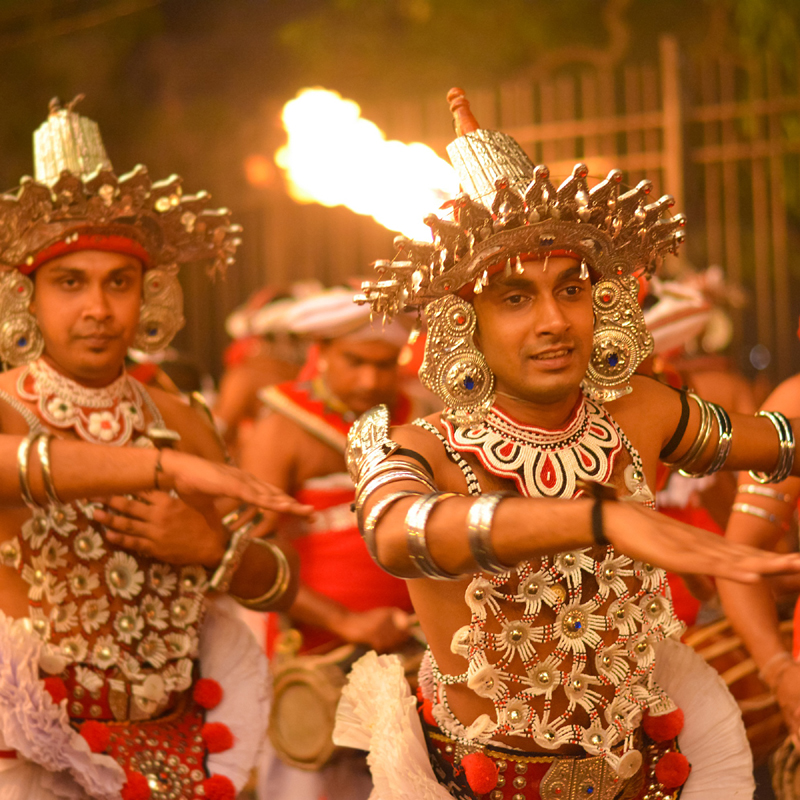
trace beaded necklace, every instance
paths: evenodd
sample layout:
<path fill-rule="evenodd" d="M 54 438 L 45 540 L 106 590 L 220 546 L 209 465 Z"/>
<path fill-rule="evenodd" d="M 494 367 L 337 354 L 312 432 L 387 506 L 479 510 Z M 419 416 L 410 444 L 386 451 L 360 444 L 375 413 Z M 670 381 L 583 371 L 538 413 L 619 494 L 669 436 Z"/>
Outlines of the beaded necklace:
<path fill-rule="evenodd" d="M 144 433 L 146 426 L 145 407 L 151 407 L 151 401 L 138 383 L 130 378 L 125 372 L 108 386 L 100 388 L 88 388 L 64 376 L 41 358 L 28 366 L 19 376 L 17 390 L 20 397 L 36 404 L 41 418 L 49 425 L 58 429 L 73 429 L 82 440 L 96 444 L 124 445 L 130 440 L 134 432 Z"/>

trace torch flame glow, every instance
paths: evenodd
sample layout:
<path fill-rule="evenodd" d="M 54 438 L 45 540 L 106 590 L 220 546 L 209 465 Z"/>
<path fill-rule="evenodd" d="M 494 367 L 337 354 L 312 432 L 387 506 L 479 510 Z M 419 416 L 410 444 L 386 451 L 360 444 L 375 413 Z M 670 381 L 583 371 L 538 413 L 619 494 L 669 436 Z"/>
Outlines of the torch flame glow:
<path fill-rule="evenodd" d="M 457 193 L 458 180 L 452 167 L 425 144 L 387 141 L 384 133 L 373 123 L 361 117 L 359 105 L 335 92 L 319 89 L 304 89 L 283 107 L 282 118 L 289 142 L 276 153 L 275 162 L 285 171 L 289 192 L 296 201 L 303 203 L 315 202 L 328 206 L 344 205 L 357 213 L 371 216 L 387 228 L 413 238 L 430 239 L 430 230 L 421 220 Z"/>

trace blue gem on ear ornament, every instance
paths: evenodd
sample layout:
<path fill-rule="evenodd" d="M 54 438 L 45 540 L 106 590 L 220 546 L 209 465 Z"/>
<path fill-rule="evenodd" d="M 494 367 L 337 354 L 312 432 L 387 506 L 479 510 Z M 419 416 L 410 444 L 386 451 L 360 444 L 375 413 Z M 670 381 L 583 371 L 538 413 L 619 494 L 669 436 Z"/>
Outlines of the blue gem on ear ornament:
<path fill-rule="evenodd" d="M 17 340 L 17 346 L 21 348 L 22 348 L 26 347 L 28 342 L 26 337 L 21 337 L 21 338 Z"/>
<path fill-rule="evenodd" d="M 475 384 L 473 377 L 468 375 L 464 379 L 463 384 L 465 388 L 469 391 L 474 390 Z"/>
<path fill-rule="evenodd" d="M 619 362 L 619 357 L 617 354 L 613 353 L 607 356 L 607 362 L 612 368 L 617 366 Z"/>

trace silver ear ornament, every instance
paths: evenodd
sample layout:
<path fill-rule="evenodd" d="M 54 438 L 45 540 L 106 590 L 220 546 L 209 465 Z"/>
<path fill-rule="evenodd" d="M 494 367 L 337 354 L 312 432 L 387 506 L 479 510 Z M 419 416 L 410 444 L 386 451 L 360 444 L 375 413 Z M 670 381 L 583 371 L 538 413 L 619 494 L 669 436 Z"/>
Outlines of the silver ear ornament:
<path fill-rule="evenodd" d="M 419 372 L 420 382 L 442 400 L 445 406 L 442 417 L 458 425 L 472 424 L 483 418 L 494 401 L 494 376 L 480 351 L 475 345 L 473 338 L 477 322 L 474 309 L 470 303 L 454 295 L 448 295 L 432 302 L 424 309 L 428 330 L 423 363 Z"/>
<path fill-rule="evenodd" d="M 0 360 L 12 366 L 17 366 L 29 363 L 35 360 L 43 353 L 44 341 L 36 319 L 28 308 L 33 297 L 34 287 L 32 280 L 16 270 L 9 270 L 0 276 Z"/>
<path fill-rule="evenodd" d="M 177 277 L 164 270 L 152 269 L 144 273 L 142 302 L 138 330 L 132 346 L 147 353 L 158 352 L 166 348 L 176 334 L 185 324 L 183 313 L 183 293 Z"/>
<path fill-rule="evenodd" d="M 629 380 L 641 362 L 653 352 L 653 339 L 645 325 L 643 315 L 637 299 L 639 287 L 636 277 L 601 279 L 593 288 L 593 306 L 595 317 L 593 347 L 583 387 L 599 402 L 611 401 L 632 391 Z"/>

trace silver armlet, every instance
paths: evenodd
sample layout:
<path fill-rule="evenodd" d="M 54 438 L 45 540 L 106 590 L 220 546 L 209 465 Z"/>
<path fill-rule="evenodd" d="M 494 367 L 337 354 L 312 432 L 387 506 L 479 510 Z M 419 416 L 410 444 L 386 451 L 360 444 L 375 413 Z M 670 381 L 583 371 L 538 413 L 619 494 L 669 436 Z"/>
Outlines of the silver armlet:
<path fill-rule="evenodd" d="M 424 471 L 411 465 L 407 470 L 405 463 L 399 464 L 392 462 L 383 465 L 384 469 L 379 469 L 365 477 L 364 481 L 358 488 L 356 492 L 355 511 L 360 520 L 361 510 L 368 497 L 379 488 L 390 483 L 400 481 L 412 481 L 423 484 L 431 492 L 436 492 L 436 487 Z"/>
<path fill-rule="evenodd" d="M 45 435 L 41 432 L 31 433 L 23 439 L 18 448 L 17 453 L 17 464 L 19 481 L 21 494 L 24 501 L 27 506 L 32 509 L 42 508 L 38 503 L 34 500 L 30 486 L 30 468 L 29 459 L 31 447 L 40 437 Z"/>
<path fill-rule="evenodd" d="M 731 508 L 731 512 L 738 512 L 754 516 L 767 522 L 773 525 L 779 525 L 780 521 L 777 516 L 760 507 L 746 503 L 735 503 Z"/>
<path fill-rule="evenodd" d="M 249 533 L 261 520 L 261 514 L 255 517 L 232 533 L 228 546 L 219 565 L 212 576 L 209 582 L 210 589 L 222 593 L 227 592 L 234 574 L 238 568 L 244 551 L 252 541 Z M 238 520 L 239 510 L 223 518 L 223 525 L 227 528 L 232 522 Z"/>
<path fill-rule="evenodd" d="M 776 429 L 779 440 L 779 457 L 775 470 L 769 474 L 754 471 L 750 471 L 749 475 L 760 484 L 781 482 L 790 476 L 794 464 L 795 448 L 795 439 L 791 425 L 786 416 L 779 412 L 765 411 L 759 411 L 757 416 L 767 417 Z"/>
<path fill-rule="evenodd" d="M 455 493 L 436 493 L 428 495 L 424 495 L 411 506 L 406 515 L 407 543 L 409 555 L 414 565 L 423 576 L 436 579 L 447 580 L 456 580 L 462 577 L 447 572 L 440 568 L 432 558 L 427 547 L 426 534 L 426 528 L 428 520 L 435 506 L 442 501 L 449 498 L 459 496 Z"/>
<path fill-rule="evenodd" d="M 700 412 L 700 423 L 697 435 L 686 453 L 680 458 L 672 462 L 664 462 L 669 466 L 682 472 L 693 463 L 698 456 L 702 453 L 707 445 L 711 435 L 712 429 L 712 414 L 707 403 L 693 393 L 689 393 L 689 397 L 693 399 L 697 404 Z"/>
<path fill-rule="evenodd" d="M 467 515 L 467 527 L 469 546 L 474 559 L 478 566 L 485 572 L 497 574 L 507 572 L 512 568 L 501 563 L 497 557 L 492 546 L 490 538 L 492 524 L 495 513 L 500 502 L 511 494 L 499 492 L 482 495 L 473 502 Z"/>
<path fill-rule="evenodd" d="M 765 497 L 786 504 L 793 504 L 793 499 L 789 494 L 781 492 L 764 485 L 756 484 L 740 484 L 737 488 L 737 493 L 750 494 Z"/>
<path fill-rule="evenodd" d="M 375 528 L 382 517 L 395 502 L 405 497 L 418 496 L 418 492 L 401 491 L 383 497 L 372 508 L 360 527 L 362 536 L 369 553 L 375 563 L 390 575 L 404 579 L 408 577 L 387 569 L 379 560 L 375 538 Z"/>
<path fill-rule="evenodd" d="M 732 442 L 732 425 L 730 417 L 724 408 L 712 402 L 703 401 L 716 419 L 718 431 L 718 439 L 715 453 L 709 466 L 701 472 L 690 472 L 682 469 L 678 471 L 682 476 L 697 478 L 711 475 L 719 471 L 724 465 L 730 453 Z M 698 456 L 704 451 L 706 441 L 696 455 Z M 709 439 L 710 437 L 711 422 L 709 423 Z"/>
<path fill-rule="evenodd" d="M 362 477 L 371 471 L 400 447 L 388 437 L 390 419 L 387 405 L 378 405 L 357 419 L 348 432 L 345 458 L 347 469 L 354 484 L 358 485 Z"/>
<path fill-rule="evenodd" d="M 244 598 L 231 594 L 230 595 L 234 600 L 244 607 L 254 611 L 266 611 L 283 597 L 290 585 L 291 579 L 291 573 L 287 559 L 281 548 L 270 541 L 262 538 L 249 539 L 248 544 L 255 544 L 269 549 L 272 553 L 276 560 L 277 568 L 275 580 L 269 590 L 257 598 Z"/>

